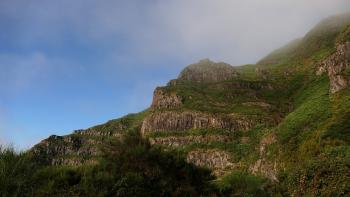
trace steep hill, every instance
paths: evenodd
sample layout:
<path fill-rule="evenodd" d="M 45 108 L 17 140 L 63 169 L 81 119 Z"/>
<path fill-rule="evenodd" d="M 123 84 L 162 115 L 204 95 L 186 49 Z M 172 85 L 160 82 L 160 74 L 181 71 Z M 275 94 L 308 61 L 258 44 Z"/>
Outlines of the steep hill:
<path fill-rule="evenodd" d="M 156 88 L 151 106 L 146 110 L 137 114 L 132 114 L 116 120 L 112 120 L 104 124 L 84 130 L 79 130 L 68 136 L 52 136 L 38 144 L 31 150 L 41 163 L 53 165 L 75 165 L 96 164 L 101 153 L 99 147 L 131 131 L 137 131 L 154 146 L 185 158 L 187 162 L 210 169 L 217 178 L 217 184 L 224 184 L 233 172 L 243 172 L 268 178 L 277 190 L 287 195 L 302 196 L 306 195 L 317 196 L 333 196 L 350 195 L 350 91 L 348 87 L 350 83 L 350 13 L 329 18 L 319 24 L 305 36 L 272 53 L 254 65 L 233 67 L 225 63 L 216 63 L 206 59 L 185 68 L 176 79 L 170 81 L 166 86 Z"/>

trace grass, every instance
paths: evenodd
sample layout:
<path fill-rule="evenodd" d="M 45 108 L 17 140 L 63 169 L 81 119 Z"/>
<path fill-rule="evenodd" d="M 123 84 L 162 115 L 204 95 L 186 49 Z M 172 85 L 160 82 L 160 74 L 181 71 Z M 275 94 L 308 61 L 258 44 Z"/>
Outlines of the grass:
<path fill-rule="evenodd" d="M 298 145 L 300 140 L 302 140 L 308 133 L 313 131 L 319 127 L 323 121 L 330 117 L 330 102 L 328 94 L 329 91 L 328 80 L 325 76 L 314 80 L 307 84 L 304 88 L 300 90 L 296 97 L 294 101 L 295 110 L 287 115 L 286 117 L 278 127 L 278 136 L 281 143 L 290 143 L 295 147 L 285 147 L 291 150 L 295 149 Z"/>
<path fill-rule="evenodd" d="M 133 114 L 129 114 L 119 119 L 111 120 L 106 123 L 90 128 L 91 130 L 95 130 L 101 132 L 105 132 L 116 131 L 120 133 L 122 133 L 140 126 L 142 121 L 144 118 L 149 112 L 146 110 L 144 111 L 139 113 Z"/>
<path fill-rule="evenodd" d="M 214 181 L 220 192 L 223 196 L 242 196 L 246 197 L 261 196 L 261 197 L 266 196 L 270 196 L 269 193 L 268 188 L 266 187 L 269 183 L 269 180 L 266 179 L 261 177 L 255 176 L 245 172 L 239 171 L 235 171 L 228 175 L 227 175 L 221 179 Z"/>

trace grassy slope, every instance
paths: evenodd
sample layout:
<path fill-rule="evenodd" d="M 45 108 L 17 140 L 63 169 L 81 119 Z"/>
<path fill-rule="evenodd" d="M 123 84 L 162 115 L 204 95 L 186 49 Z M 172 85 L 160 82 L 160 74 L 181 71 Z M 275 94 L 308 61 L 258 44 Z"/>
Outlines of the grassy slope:
<path fill-rule="evenodd" d="M 297 68 L 300 75 L 303 75 L 303 82 L 300 89 L 292 96 L 294 109 L 276 128 L 279 146 L 282 151 L 280 155 L 280 159 L 283 163 L 286 175 L 281 178 L 283 184 L 286 184 L 293 193 L 300 195 L 337 195 L 350 191 L 349 172 L 350 157 L 349 152 L 350 148 L 349 143 L 350 136 L 349 129 L 350 122 L 349 110 L 350 104 L 349 100 L 350 90 L 345 90 L 333 95 L 329 95 L 329 84 L 328 77 L 324 75 L 317 77 L 314 74 L 316 64 L 319 60 L 323 59 L 333 52 L 336 43 L 342 43 L 349 40 L 349 15 L 344 15 L 333 18 L 329 18 L 325 22 L 321 23 L 309 33 L 305 37 L 299 45 L 299 49 L 289 55 L 289 58 L 281 60 L 274 67 L 270 65 L 264 66 L 275 69 L 284 69 L 292 67 Z"/>

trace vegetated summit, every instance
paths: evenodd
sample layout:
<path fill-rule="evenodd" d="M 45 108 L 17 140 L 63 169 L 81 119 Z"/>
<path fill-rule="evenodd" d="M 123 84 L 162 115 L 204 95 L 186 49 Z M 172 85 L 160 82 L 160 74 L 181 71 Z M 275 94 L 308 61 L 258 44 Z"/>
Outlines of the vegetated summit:
<path fill-rule="evenodd" d="M 70 136 L 52 136 L 33 147 L 31 151 L 37 160 L 44 165 L 65 166 L 98 165 L 102 152 L 100 147 L 131 132 L 140 133 L 152 146 L 182 157 L 188 162 L 200 167 L 209 168 L 219 183 L 225 184 L 235 172 L 243 172 L 250 176 L 263 177 L 275 188 L 275 192 L 297 196 L 333 196 L 350 195 L 350 90 L 349 86 L 350 82 L 350 13 L 328 18 L 320 23 L 302 38 L 296 40 L 273 52 L 254 65 L 247 65 L 235 67 L 225 63 L 216 63 L 206 59 L 185 68 L 177 79 L 171 80 L 166 86 L 156 88 L 151 106 L 145 111 L 118 119 L 87 129 L 74 131 Z"/>

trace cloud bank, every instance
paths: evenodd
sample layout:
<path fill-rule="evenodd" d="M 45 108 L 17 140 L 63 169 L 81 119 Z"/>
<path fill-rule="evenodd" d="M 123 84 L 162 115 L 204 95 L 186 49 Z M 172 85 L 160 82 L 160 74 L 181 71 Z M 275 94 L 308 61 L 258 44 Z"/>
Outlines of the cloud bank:
<path fill-rule="evenodd" d="M 107 49 L 111 57 L 127 58 L 136 58 L 143 61 L 155 62 L 163 58 L 182 59 L 188 61 L 193 61 L 198 58 L 209 57 L 219 60 L 227 61 L 235 65 L 254 62 L 273 49 L 294 38 L 302 36 L 321 19 L 330 15 L 350 10 L 350 0 L 248 0 L 243 1 L 235 0 L 198 0 L 142 1 L 100 1 L 86 0 L 50 2 L 46 1 L 26 2 L 15 0 L 13 1 L 2 1 L 1 8 L 2 18 L 12 25 L 9 32 L 14 33 L 10 35 L 12 44 L 18 46 L 29 46 L 38 45 L 38 41 L 44 45 L 62 47 L 67 36 L 87 47 L 98 47 L 102 49 Z"/>

